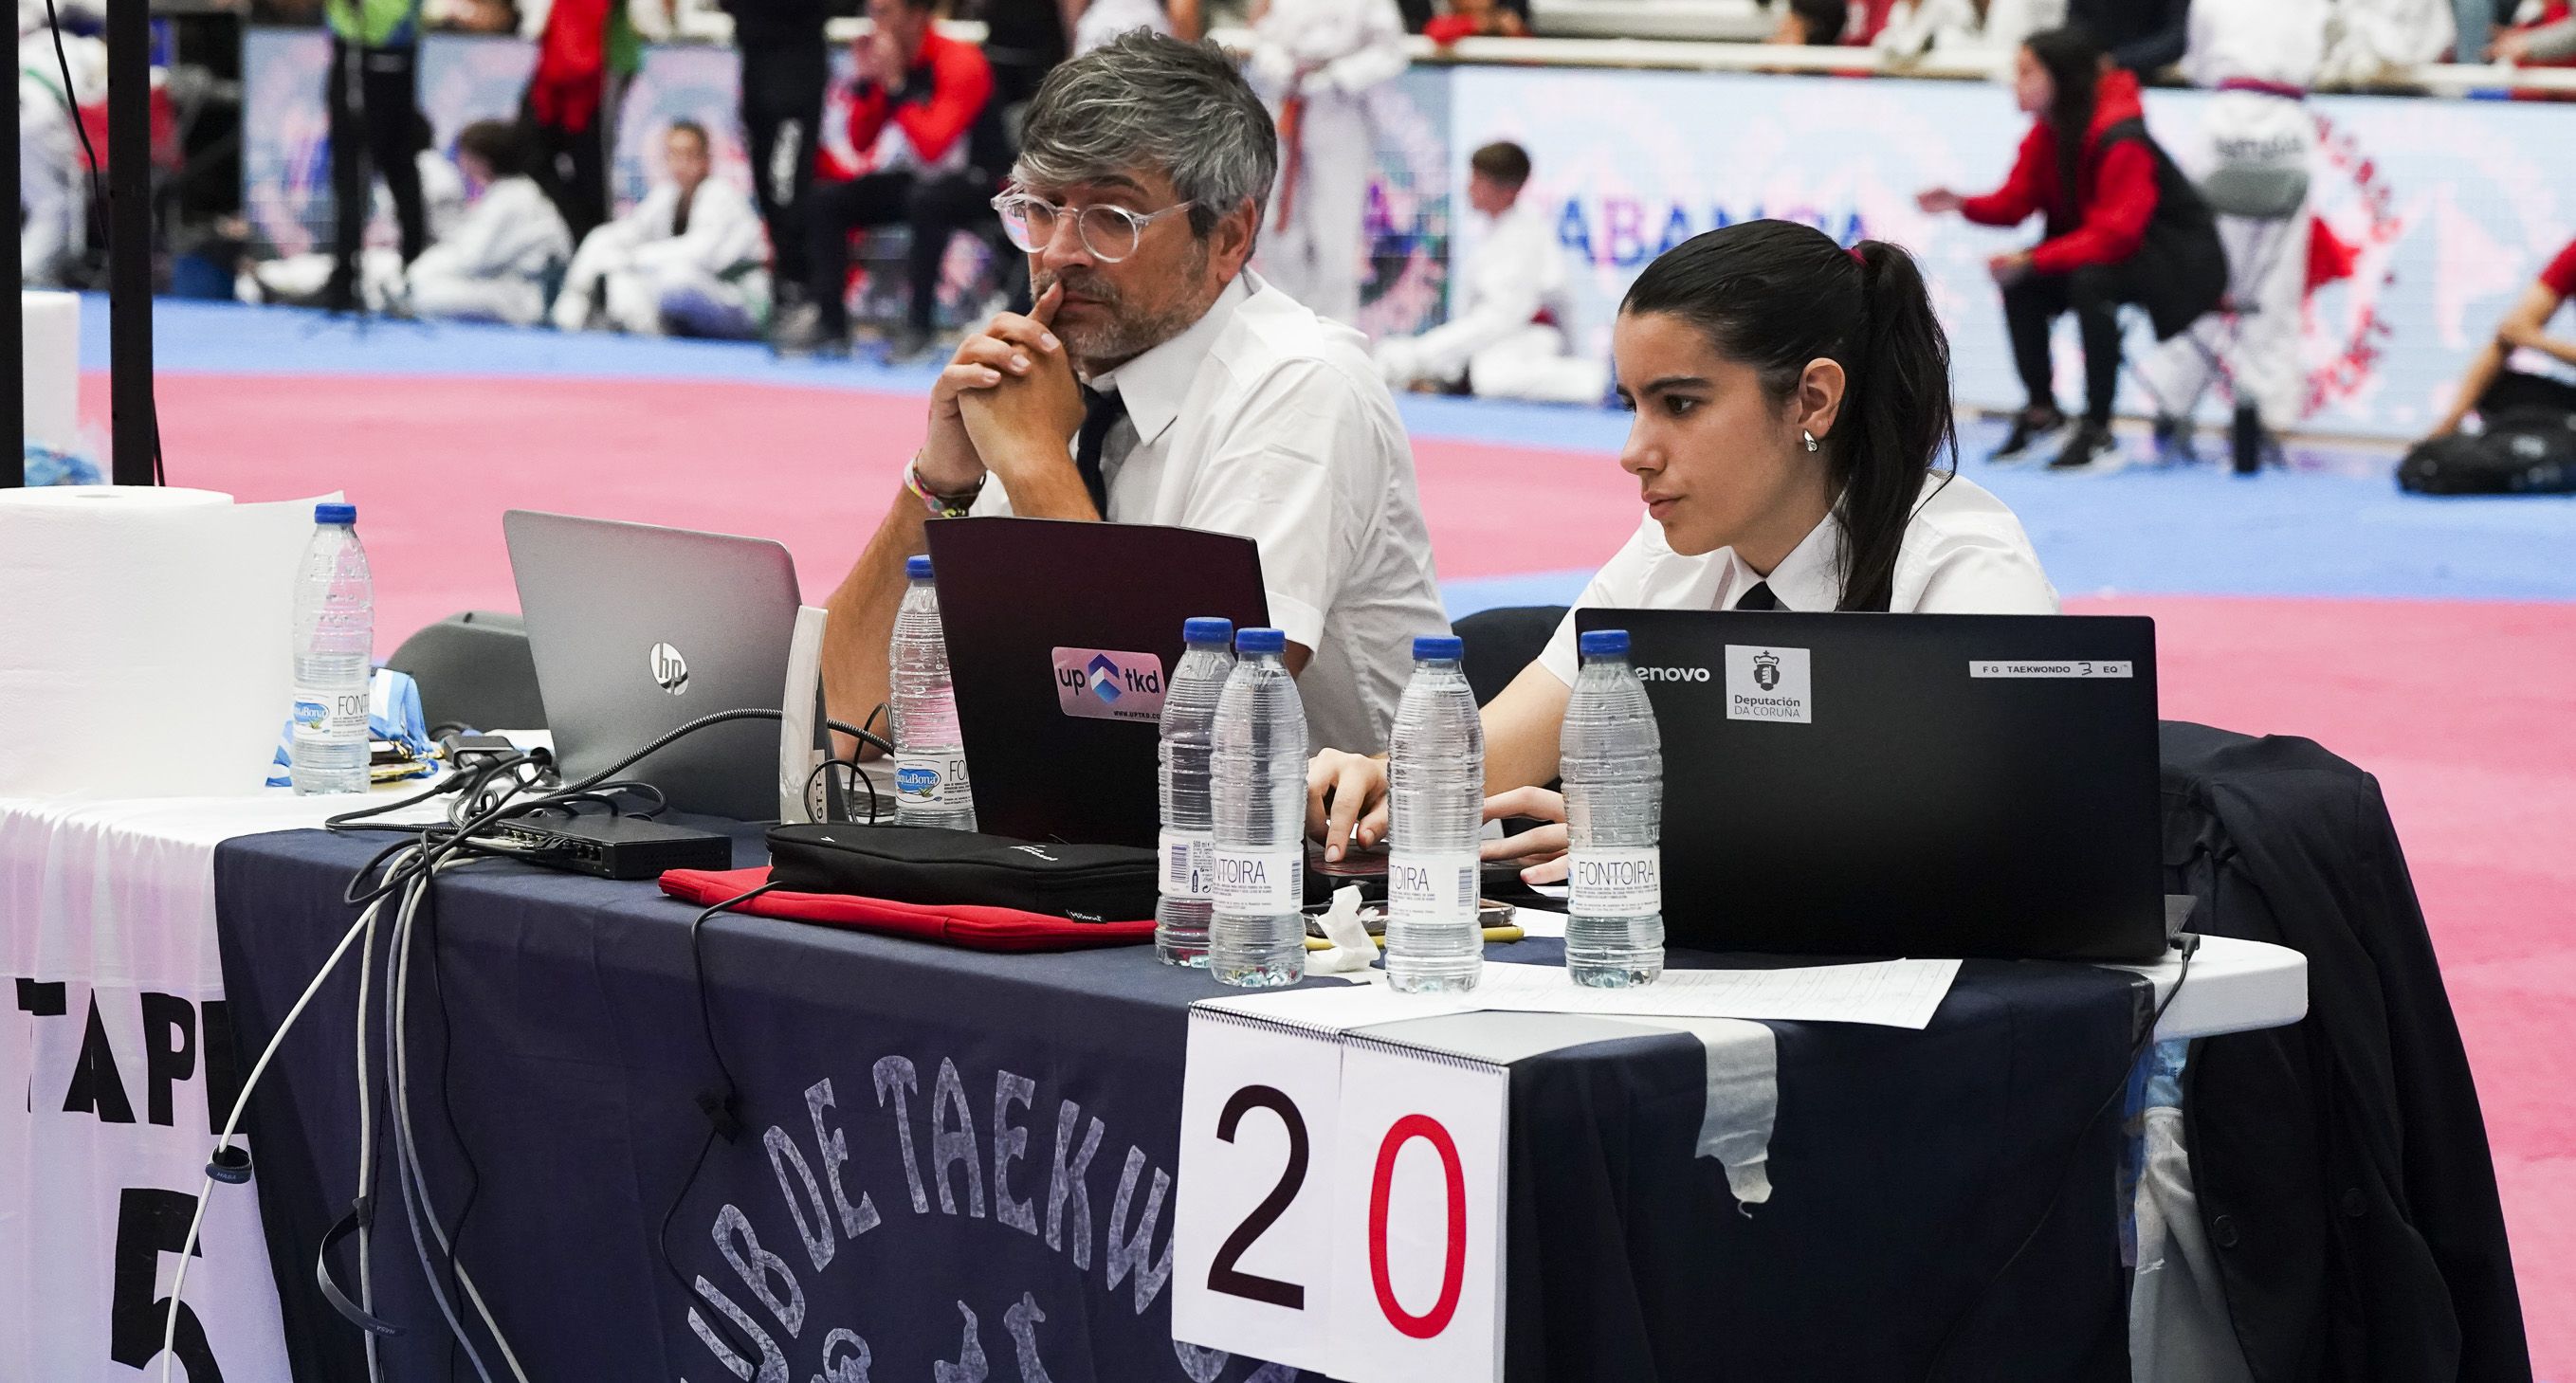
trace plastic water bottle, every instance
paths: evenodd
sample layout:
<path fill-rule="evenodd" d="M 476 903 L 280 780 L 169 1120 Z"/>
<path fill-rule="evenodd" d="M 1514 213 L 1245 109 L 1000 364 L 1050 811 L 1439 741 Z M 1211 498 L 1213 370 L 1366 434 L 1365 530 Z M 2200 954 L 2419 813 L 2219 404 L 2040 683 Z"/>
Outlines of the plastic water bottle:
<path fill-rule="evenodd" d="M 1156 934 L 1156 957 L 1165 964 L 1202 967 L 1207 964 L 1212 891 L 1210 874 L 1213 833 L 1210 773 L 1218 702 L 1236 662 L 1230 648 L 1234 628 L 1227 618 L 1190 618 L 1184 625 L 1185 650 L 1168 683 L 1160 721 L 1159 769 L 1161 865 Z"/>
<path fill-rule="evenodd" d="M 1567 968 L 1575 982 L 1599 988 L 1651 984 L 1663 970 L 1664 929 L 1661 915 L 1659 835 L 1662 798 L 1660 733 L 1642 683 L 1629 661 L 1629 636 L 1625 631 L 1597 630 L 1582 634 L 1578 646 L 1584 662 L 1564 717 L 1559 755 L 1569 826 L 1570 897 L 1566 937 Z"/>
<path fill-rule="evenodd" d="M 1483 940 L 1478 913 L 1479 852 L 1484 794 L 1484 747 L 1480 714 L 1462 667 L 1463 642 L 1454 636 L 1425 636 L 1413 640 L 1415 667 L 1394 723 L 1389 767 L 1390 845 L 1385 965 L 1392 987 L 1403 992 L 1456 992 L 1474 989 L 1481 973 Z"/>
<path fill-rule="evenodd" d="M 977 826 L 961 739 L 931 562 L 927 556 L 912 556 L 907 561 L 908 588 L 897 611 L 889 658 L 898 824 L 972 831 Z"/>
<path fill-rule="evenodd" d="M 369 786 L 369 725 L 373 622 L 372 581 L 367 557 L 354 529 L 355 505 L 326 503 L 315 506 L 316 527 L 302 561 L 293 609 L 293 704 L 289 756 L 291 786 L 298 795 L 365 792 Z"/>
<path fill-rule="evenodd" d="M 1304 965 L 1303 879 L 1307 749 L 1306 720 L 1296 685 L 1284 661 L 1285 634 L 1276 628 L 1242 630 L 1235 641 L 1238 660 L 1219 697 L 1212 754 L 1214 863 L 1209 969 L 1220 983 L 1251 987 L 1286 985 L 1302 980 Z"/>

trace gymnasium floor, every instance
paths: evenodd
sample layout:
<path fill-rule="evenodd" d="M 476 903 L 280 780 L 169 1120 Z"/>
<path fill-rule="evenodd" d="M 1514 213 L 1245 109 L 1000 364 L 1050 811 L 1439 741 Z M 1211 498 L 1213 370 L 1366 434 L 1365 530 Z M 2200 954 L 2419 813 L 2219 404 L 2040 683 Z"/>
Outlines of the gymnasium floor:
<path fill-rule="evenodd" d="M 2310 736 L 2381 777 L 2407 848 L 2484 1100 L 2540 1377 L 2576 1381 L 2576 1105 L 2564 1073 L 2576 1044 L 2576 500 L 2415 500 L 2394 491 L 2386 448 L 2297 447 L 2292 471 L 2243 482 L 2209 467 L 2064 477 L 1964 462 L 1963 470 L 2016 507 L 2071 608 L 2157 617 L 2164 714 L 2246 731 Z M 358 504 L 378 583 L 380 654 L 420 625 L 464 608 L 515 608 L 497 514 L 509 507 L 552 509 L 776 537 L 793 551 L 808 599 L 820 602 L 856 553 L 917 441 L 929 371 L 773 361 L 759 348 L 380 323 L 363 329 L 290 310 L 168 303 L 157 314 L 159 398 L 169 480 L 260 500 L 342 489 Z M 1425 507 L 1452 616 L 1493 605 L 1566 600 L 1635 526 L 1634 487 L 1613 463 L 1624 420 L 1602 411 L 1408 399 Z M 107 328 L 102 301 L 84 314 L 85 406 L 105 438 Z M 1967 454 L 1981 458 L 1995 429 L 1971 426 Z"/>

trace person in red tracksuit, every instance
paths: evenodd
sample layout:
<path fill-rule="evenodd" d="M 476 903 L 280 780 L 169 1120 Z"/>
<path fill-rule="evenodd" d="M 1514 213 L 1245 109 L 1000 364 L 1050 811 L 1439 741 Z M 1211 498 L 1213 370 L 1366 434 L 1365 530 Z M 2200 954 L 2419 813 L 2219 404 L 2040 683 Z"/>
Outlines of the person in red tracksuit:
<path fill-rule="evenodd" d="M 2021 109 L 2037 118 L 2003 187 L 1982 196 L 1964 196 L 1941 187 L 1919 194 L 1918 205 L 1929 214 L 1956 211 L 1973 223 L 2013 226 L 2037 212 L 2045 216 L 2045 236 L 2035 247 L 1994 256 L 1989 266 L 2001 289 L 2014 358 L 2030 400 L 1995 457 L 2014 457 L 2067 422 L 2055 400 L 2048 343 L 2054 318 L 2072 309 L 2079 321 L 2087 376 L 2085 415 L 2051 467 L 2084 467 L 2114 448 L 2109 428 L 2121 354 L 2120 304 L 2145 302 L 2157 291 L 2135 263 L 2160 195 L 2153 151 L 2144 137 L 2103 139 L 2105 131 L 2143 118 L 2137 78 L 2111 67 L 2101 49 L 2078 28 L 2034 33 L 2016 53 L 2014 88 Z"/>
<path fill-rule="evenodd" d="M 868 0 L 873 31 L 856 42 L 857 79 L 848 126 L 861 171 L 847 181 L 816 185 L 805 199 L 807 302 L 781 324 L 774 343 L 783 351 L 846 352 L 849 333 L 846 293 L 852 231 L 898 223 L 909 224 L 907 317 L 904 332 L 892 346 L 892 359 L 905 360 L 929 346 L 940 268 L 951 234 L 992 216 L 987 204 L 1007 174 L 1008 157 L 991 106 L 995 77 L 976 46 L 944 36 L 933 27 L 936 0 Z"/>

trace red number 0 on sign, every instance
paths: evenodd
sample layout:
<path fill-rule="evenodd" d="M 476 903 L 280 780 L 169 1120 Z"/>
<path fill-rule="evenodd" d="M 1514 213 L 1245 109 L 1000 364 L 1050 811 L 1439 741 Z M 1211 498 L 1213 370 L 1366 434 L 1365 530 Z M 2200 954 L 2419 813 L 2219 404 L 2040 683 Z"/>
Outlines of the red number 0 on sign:
<path fill-rule="evenodd" d="M 1448 1327 L 1459 1303 L 1465 1275 L 1467 1211 L 1464 1172 L 1457 1147 L 1448 1130 L 1432 1117 L 1416 1113 L 1403 1116 L 1392 1125 L 1381 1144 L 1374 1167 L 1368 1225 L 1368 1250 L 1372 1280 L 1379 1306 L 1394 1328 L 1413 1339 L 1430 1339 Z M 1429 1143 L 1441 1159 L 1446 1196 L 1446 1226 L 1441 1289 L 1437 1300 L 1428 1312 L 1418 1315 L 1407 1312 L 1395 1294 L 1390 1277 L 1387 1239 L 1390 1193 L 1396 1158 L 1405 1144 L 1416 1137 Z"/>

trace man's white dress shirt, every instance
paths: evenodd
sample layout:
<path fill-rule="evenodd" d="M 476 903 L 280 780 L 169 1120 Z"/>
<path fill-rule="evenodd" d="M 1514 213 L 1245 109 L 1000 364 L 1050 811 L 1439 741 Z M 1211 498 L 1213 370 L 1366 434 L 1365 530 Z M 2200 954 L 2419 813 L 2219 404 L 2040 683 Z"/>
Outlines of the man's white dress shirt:
<path fill-rule="evenodd" d="M 1889 609 L 1904 613 L 2051 614 L 2059 612 L 2058 597 L 2015 514 L 1989 492 L 1960 476 L 1931 475 L 1900 543 Z M 1841 603 L 1843 527 L 1838 513 L 1827 517 L 1766 576 L 1756 573 L 1728 546 L 1695 557 L 1674 553 L 1654 518 L 1643 519 L 1640 528 L 1587 586 L 1576 608 L 1732 609 L 1756 583 L 1766 583 L 1784 611 L 1830 612 Z M 1539 661 L 1570 687 L 1579 672 L 1574 615 L 1570 610 Z"/>

